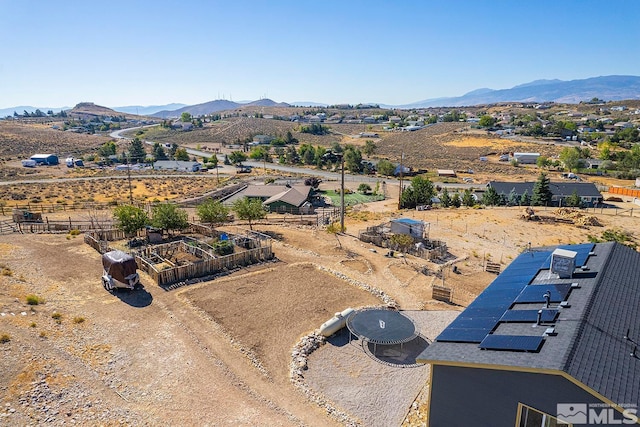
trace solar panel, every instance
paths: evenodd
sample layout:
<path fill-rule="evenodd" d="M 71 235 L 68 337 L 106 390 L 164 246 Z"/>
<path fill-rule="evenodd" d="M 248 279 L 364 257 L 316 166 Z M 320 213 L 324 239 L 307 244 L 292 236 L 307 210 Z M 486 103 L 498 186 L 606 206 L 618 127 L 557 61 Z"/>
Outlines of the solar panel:
<path fill-rule="evenodd" d="M 547 289 L 551 292 L 551 301 L 558 302 L 564 300 L 571 287 L 564 288 L 558 285 L 528 286 L 536 276 L 540 270 L 549 268 L 552 250 L 531 250 L 523 253 L 514 260 L 458 317 L 438 336 L 437 341 L 478 343 L 490 335 L 498 323 L 504 317 L 514 319 L 520 315 L 524 320 L 503 320 L 507 321 L 528 321 L 535 322 L 537 318 L 537 310 L 531 310 L 536 315 L 528 314 L 505 314 L 509 312 L 515 312 L 519 310 L 509 310 L 514 302 L 546 302 L 543 296 Z M 567 245 L 560 248 L 576 251 L 576 265 L 583 265 L 594 247 L 593 243 L 580 245 Z M 548 322 L 555 319 L 556 314 L 543 314 L 543 321 Z"/>
<path fill-rule="evenodd" d="M 525 287 L 514 302 L 519 303 L 534 303 L 538 302 L 543 303 L 545 302 L 544 294 L 548 291 L 550 292 L 550 302 L 560 302 L 565 300 L 571 288 L 571 284 L 541 284 L 539 285 L 530 285 Z"/>
<path fill-rule="evenodd" d="M 488 333 L 486 329 L 459 329 L 448 327 L 438 336 L 436 340 L 440 342 L 448 342 L 471 343 L 479 343 L 486 337 Z"/>
<path fill-rule="evenodd" d="M 538 310 L 508 310 L 504 314 L 500 320 L 502 322 L 537 322 Z M 541 320 L 543 322 L 553 322 L 556 318 L 558 314 L 558 310 L 542 309 Z"/>
<path fill-rule="evenodd" d="M 522 351 L 537 352 L 544 341 L 543 337 L 537 336 L 507 335 L 500 335 L 490 334 L 480 343 L 479 348 L 487 350 L 501 350 Z"/>

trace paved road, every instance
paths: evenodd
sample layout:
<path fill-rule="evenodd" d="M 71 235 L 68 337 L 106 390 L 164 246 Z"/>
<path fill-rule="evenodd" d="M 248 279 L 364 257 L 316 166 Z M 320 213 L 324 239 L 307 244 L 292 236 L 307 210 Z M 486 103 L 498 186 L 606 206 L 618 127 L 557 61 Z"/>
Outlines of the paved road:
<path fill-rule="evenodd" d="M 20 184 L 52 183 L 65 182 L 90 181 L 95 181 L 113 179 L 129 179 L 125 171 L 125 175 L 96 176 L 90 177 L 62 178 L 37 179 L 8 181 L 0 181 L 0 186 Z M 132 171 L 131 179 L 151 178 L 168 179 L 176 177 L 193 178 L 210 178 L 214 179 L 216 178 L 215 174 L 208 174 L 204 173 L 200 174 L 196 173 L 186 174 L 137 174 L 136 171 Z"/>

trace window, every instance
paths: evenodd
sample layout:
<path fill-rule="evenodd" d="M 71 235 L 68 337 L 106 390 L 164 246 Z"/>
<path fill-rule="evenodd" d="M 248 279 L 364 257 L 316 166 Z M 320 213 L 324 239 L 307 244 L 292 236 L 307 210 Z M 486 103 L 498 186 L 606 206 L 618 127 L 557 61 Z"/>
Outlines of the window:
<path fill-rule="evenodd" d="M 518 419 L 516 427 L 572 427 L 572 424 L 568 424 L 560 422 L 555 417 L 525 405 L 519 403 L 518 414 Z"/>

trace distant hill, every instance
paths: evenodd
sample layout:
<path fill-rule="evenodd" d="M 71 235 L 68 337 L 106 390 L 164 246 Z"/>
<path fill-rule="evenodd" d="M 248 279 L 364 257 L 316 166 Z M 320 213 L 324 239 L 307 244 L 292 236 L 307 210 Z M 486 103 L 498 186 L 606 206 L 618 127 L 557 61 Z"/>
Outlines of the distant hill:
<path fill-rule="evenodd" d="M 139 106 L 132 106 L 112 107 L 113 110 L 120 112 L 139 115 L 152 115 L 158 112 L 165 110 L 174 110 L 182 108 L 188 105 L 187 104 L 179 103 L 173 103 L 169 104 L 163 105 Z"/>
<path fill-rule="evenodd" d="M 165 110 L 154 113 L 152 116 L 162 118 L 179 117 L 183 112 L 187 112 L 195 116 L 204 115 L 226 110 L 231 110 L 246 106 L 279 107 L 288 107 L 290 104 L 282 103 L 277 103 L 270 99 L 266 99 L 266 98 L 246 103 L 239 103 L 227 100 L 216 100 L 200 104 L 188 106 L 173 110 Z"/>
<path fill-rule="evenodd" d="M 468 106 L 506 102 L 542 102 L 577 103 L 597 98 L 607 101 L 613 101 L 633 99 L 640 99 L 640 76 L 618 76 L 614 75 L 567 81 L 557 80 L 540 80 L 516 86 L 510 89 L 496 90 L 487 89 L 475 90 L 459 97 L 429 99 L 395 107 L 400 108 L 413 108 L 451 106 Z"/>
<path fill-rule="evenodd" d="M 103 106 L 97 105 L 91 102 L 81 102 L 75 106 L 70 110 L 67 111 L 67 114 L 72 115 L 82 115 L 105 116 L 117 116 L 122 114 L 112 109 Z"/>

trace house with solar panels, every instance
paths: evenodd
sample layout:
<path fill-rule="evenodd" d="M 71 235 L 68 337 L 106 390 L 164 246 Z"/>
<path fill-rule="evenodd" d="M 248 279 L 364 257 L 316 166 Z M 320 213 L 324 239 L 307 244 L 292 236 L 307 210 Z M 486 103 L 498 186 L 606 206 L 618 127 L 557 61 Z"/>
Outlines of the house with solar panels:
<path fill-rule="evenodd" d="M 566 206 L 565 200 L 575 192 L 581 199 L 584 207 L 595 207 L 602 204 L 604 199 L 601 193 L 593 183 L 581 182 L 552 182 L 548 185 L 552 195 L 551 202 L 553 206 Z M 487 188 L 492 187 L 506 202 L 512 193 L 519 201 L 525 193 L 532 197 L 535 184 L 534 182 L 509 182 L 491 181 L 487 184 Z"/>
<path fill-rule="evenodd" d="M 531 249 L 518 256 L 435 340 L 418 358 L 418 362 L 431 364 L 428 411 L 430 426 L 457 426 L 518 427 L 568 425 L 609 425 L 636 424 L 640 411 L 640 253 L 618 243 L 598 243 Z"/>

